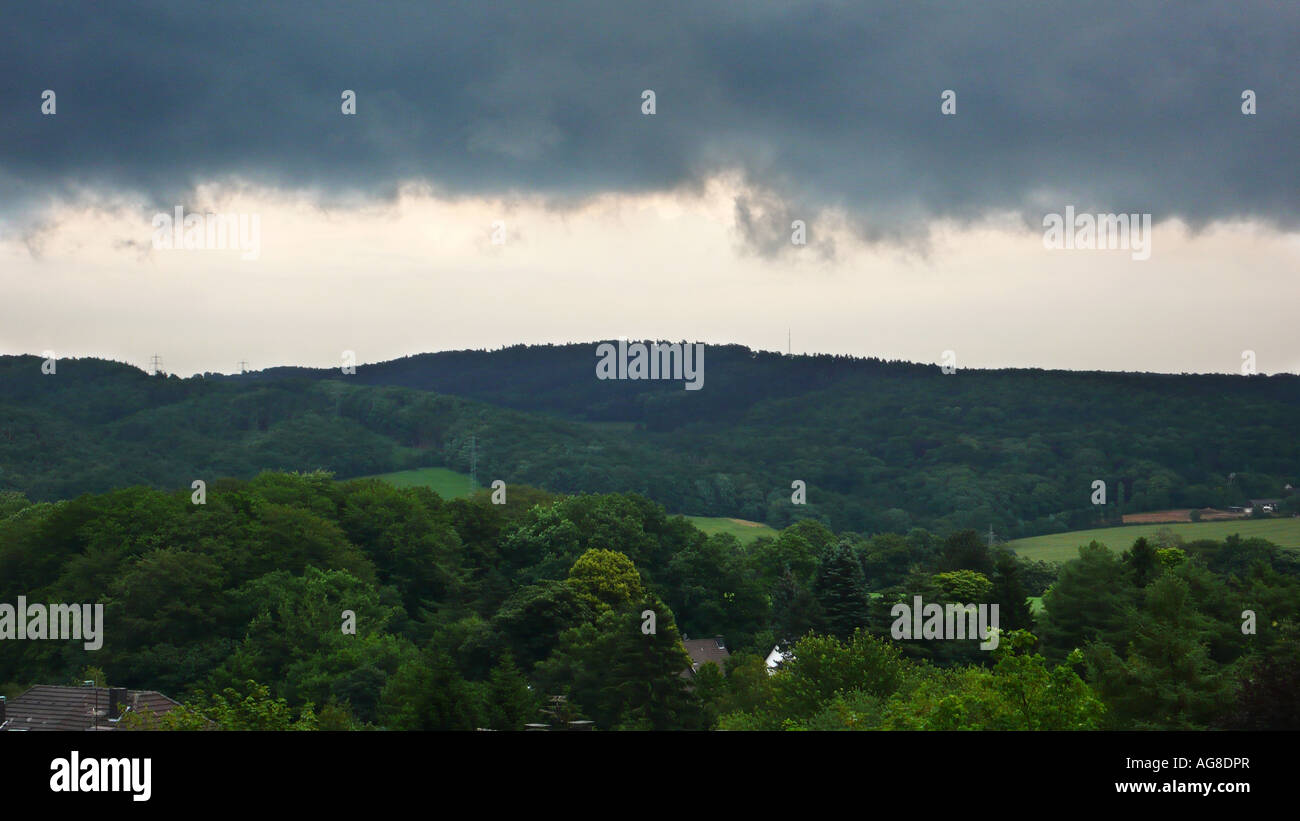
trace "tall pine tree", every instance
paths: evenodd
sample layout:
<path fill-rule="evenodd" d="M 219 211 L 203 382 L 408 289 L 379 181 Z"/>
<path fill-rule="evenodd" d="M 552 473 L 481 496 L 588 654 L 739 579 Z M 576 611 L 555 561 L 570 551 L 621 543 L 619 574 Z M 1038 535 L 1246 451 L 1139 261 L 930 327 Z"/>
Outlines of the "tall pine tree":
<path fill-rule="evenodd" d="M 1032 628 L 1032 616 L 1028 601 L 1028 593 L 1021 579 L 1019 563 L 1014 553 L 1005 549 L 998 549 L 995 554 L 995 573 L 993 579 L 992 600 L 999 605 L 1000 628 L 1005 631 Z"/>
<path fill-rule="evenodd" d="M 862 566 L 848 543 L 841 542 L 829 548 L 823 556 L 814 579 L 813 589 L 821 609 L 821 630 L 842 639 L 847 639 L 857 627 L 866 627 L 868 620 L 868 599 Z"/>
<path fill-rule="evenodd" d="M 1139 537 L 1130 549 L 1123 556 L 1123 560 L 1130 569 L 1136 586 L 1144 589 L 1160 572 L 1160 567 L 1156 549 L 1150 545 L 1145 537 Z"/>

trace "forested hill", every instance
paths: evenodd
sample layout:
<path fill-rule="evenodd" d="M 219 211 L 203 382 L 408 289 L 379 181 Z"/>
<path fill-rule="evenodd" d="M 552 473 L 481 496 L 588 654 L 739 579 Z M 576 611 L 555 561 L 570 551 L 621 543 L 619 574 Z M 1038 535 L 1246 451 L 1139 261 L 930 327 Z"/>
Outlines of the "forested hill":
<path fill-rule="evenodd" d="M 1245 401 L 1278 402 L 1300 407 L 1300 376 L 1250 377 L 1217 374 L 1179 375 L 1146 373 L 1046 371 L 1039 369 L 965 370 L 946 375 L 935 365 L 836 355 L 786 355 L 734 345 L 705 346 L 704 389 L 686 392 L 679 380 L 596 380 L 596 342 L 563 345 L 514 346 L 495 350 L 467 350 L 420 354 L 362 366 L 350 378 L 362 384 L 401 386 L 461 396 L 522 410 L 556 412 L 574 418 L 598 421 L 632 421 L 656 430 L 669 430 L 726 413 L 737 415 L 766 399 L 796 399 L 825 389 L 844 388 L 855 394 L 868 389 L 888 396 L 898 394 L 900 383 L 919 380 L 936 402 L 954 397 L 1002 406 L 986 389 L 1036 386 L 1061 394 L 1061 400 L 1088 403 L 1095 390 L 1140 394 L 1134 400 L 1218 400 L 1229 397 Z M 300 376 L 312 378 L 344 378 L 339 369 L 280 367 L 229 378 L 255 380 Z M 1057 403 L 1040 396 L 1047 401 L 1013 405 L 1017 410 L 1045 408 L 1051 414 Z M 962 375 L 963 382 L 940 381 L 940 377 Z"/>
<path fill-rule="evenodd" d="M 458 395 L 521 410 L 546 411 L 593 421 L 628 421 L 641 423 L 654 430 L 668 430 L 719 414 L 739 414 L 763 399 L 799 396 L 834 385 L 849 376 L 886 375 L 899 379 L 922 376 L 934 368 L 911 363 L 828 356 L 788 357 L 734 345 L 705 347 L 703 389 L 686 391 L 681 380 L 599 380 L 595 373 L 597 342 L 565 345 L 515 346 L 492 351 L 470 350 L 420 354 L 358 368 L 354 378 L 364 384 L 401 386 Z M 342 376 L 340 369 L 273 368 L 266 371 L 235 378 L 260 379 L 291 375 L 315 378 Z"/>
<path fill-rule="evenodd" d="M 330 470 L 344 477 L 433 464 L 468 470 L 470 436 L 476 436 L 480 475 L 566 493 L 638 491 L 678 512 L 743 517 L 781 526 L 803 516 L 819 516 L 836 529 L 866 532 L 994 526 L 1006 538 L 1060 530 L 1096 522 L 1090 484 L 1100 478 L 1111 488 L 1107 512 L 1235 503 L 1248 497 L 1283 496 L 1283 484 L 1300 485 L 1300 377 L 1148 374 L 1014 370 L 941 372 L 937 366 L 831 356 L 789 357 L 732 346 L 707 346 L 702 390 L 686 391 L 681 381 L 598 381 L 594 343 L 426 354 L 357 368 L 355 374 L 285 367 L 241 376 L 151 377 L 130 366 L 98 360 L 63 360 L 54 375 L 43 375 L 39 357 L 0 357 L 0 486 L 46 500 L 132 484 L 177 487 L 208 476 L 251 476 L 261 470 Z M 793 480 L 807 482 L 808 505 L 791 505 Z"/>

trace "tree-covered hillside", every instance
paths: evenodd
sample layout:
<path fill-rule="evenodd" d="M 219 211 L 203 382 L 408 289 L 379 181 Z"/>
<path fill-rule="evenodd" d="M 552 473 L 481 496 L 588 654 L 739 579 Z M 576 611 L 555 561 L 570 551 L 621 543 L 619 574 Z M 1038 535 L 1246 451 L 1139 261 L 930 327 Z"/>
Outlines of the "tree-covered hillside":
<path fill-rule="evenodd" d="M 643 497 L 619 494 L 559 497 L 517 486 L 502 505 L 486 493 L 447 502 L 424 488 L 396 488 L 376 479 L 335 482 L 327 474 L 266 474 L 251 480 L 218 480 L 198 505 L 188 492 L 131 488 L 36 505 L 12 492 L 0 492 L 0 605 L 0 692 L 12 698 L 31 685 L 95 681 L 167 693 L 192 705 L 165 717 L 167 727 L 285 728 L 518 729 L 533 721 L 591 720 L 598 729 L 897 729 L 1300 728 L 1294 683 L 1300 660 L 1295 623 L 1300 602 L 1300 563 L 1263 540 L 1088 546 L 1059 570 L 988 547 L 976 532 L 840 535 L 809 519 L 745 546 L 728 534 L 707 535 Z M 981 650 L 980 638 L 912 642 L 895 634 L 895 607 L 917 596 L 938 607 L 977 602 L 999 607 L 997 646 Z M 97 649 L 76 640 L 15 640 L 13 606 L 33 603 L 102 604 Z M 682 634 L 722 642 L 732 653 L 719 668 L 706 664 L 692 673 Z M 770 676 L 763 659 L 777 643 L 790 655 Z M 567 698 L 564 715 L 542 716 L 551 695 Z M 1033 615 L 1027 597 L 1041 595 L 1045 612 Z"/>
<path fill-rule="evenodd" d="M 677 381 L 598 380 L 594 344 L 432 354 L 358 367 L 355 374 L 287 368 L 240 376 L 152 377 L 128 366 L 94 360 L 63 360 L 54 375 L 43 375 L 36 357 L 0 357 L 0 485 L 45 500 L 135 483 L 164 487 L 188 486 L 194 478 L 253 475 L 261 469 L 328 470 L 345 477 L 437 464 L 468 471 L 473 436 L 480 476 L 565 492 L 638 492 L 682 513 L 745 518 L 779 527 L 814 516 L 835 528 L 863 532 L 992 527 L 1008 539 L 1114 521 L 1123 512 L 1179 507 L 1224 506 L 1250 498 L 1284 496 L 1284 484 L 1300 485 L 1300 377 L 1250 377 L 1008 370 L 943 373 L 936 367 L 844 357 L 785 357 L 728 345 L 706 348 L 704 389 L 689 392 Z M 1107 506 L 1091 504 L 1093 481 L 1107 482 Z M 807 483 L 807 505 L 791 504 L 791 482 Z"/>

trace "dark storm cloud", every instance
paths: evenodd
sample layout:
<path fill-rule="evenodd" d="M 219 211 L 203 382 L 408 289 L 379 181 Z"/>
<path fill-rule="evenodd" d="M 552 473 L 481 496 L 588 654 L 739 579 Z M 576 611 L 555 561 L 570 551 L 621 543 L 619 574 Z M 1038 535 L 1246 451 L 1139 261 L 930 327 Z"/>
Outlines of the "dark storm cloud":
<path fill-rule="evenodd" d="M 1294 227 L 1300 198 L 1300 119 L 1296 76 L 1300 7 L 1293 3 L 1002 3 L 602 2 L 273 3 L 224 1 L 220 3 L 9 4 L 0 36 L 0 208 L 7 213 L 76 192 L 143 193 L 156 207 L 172 204 L 197 182 L 219 178 L 318 189 L 323 199 L 353 193 L 388 197 L 402 180 L 421 179 L 450 194 L 538 192 L 565 200 L 593 193 L 691 187 L 717 171 L 740 171 L 760 192 L 811 207 L 843 207 L 868 235 L 887 236 L 932 215 L 969 218 L 997 209 L 1016 209 L 1032 221 L 1067 204 L 1100 211 L 1140 211 L 1193 221 L 1248 215 Z M 1258 93 L 1259 114 L 1242 116 L 1240 94 L 1246 87 Z M 358 92 L 358 116 L 340 114 L 341 90 Z M 938 113 L 943 89 L 957 91 L 957 116 Z M 40 93 L 56 90 L 58 114 L 40 116 Z M 656 91 L 658 114 L 642 116 L 640 93 Z M 762 247 L 761 220 L 746 229 Z"/>

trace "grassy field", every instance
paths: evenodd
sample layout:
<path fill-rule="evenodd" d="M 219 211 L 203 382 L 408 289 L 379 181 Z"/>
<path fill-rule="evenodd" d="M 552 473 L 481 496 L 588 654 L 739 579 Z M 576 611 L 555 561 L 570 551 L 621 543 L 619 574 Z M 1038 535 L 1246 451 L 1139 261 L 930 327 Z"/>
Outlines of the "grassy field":
<path fill-rule="evenodd" d="M 686 516 L 685 518 L 699 529 L 707 534 L 721 533 L 729 533 L 737 538 L 742 544 L 750 542 L 762 536 L 775 537 L 778 531 L 764 524 L 746 521 L 741 519 L 718 517 Z"/>
<path fill-rule="evenodd" d="M 367 478 L 378 478 L 399 487 L 412 487 L 421 486 L 430 487 L 442 498 L 462 498 L 470 495 L 471 487 L 469 476 L 446 468 L 432 467 L 375 475 Z M 718 517 L 686 516 L 691 523 L 707 534 L 722 532 L 733 534 L 741 543 L 748 543 L 761 536 L 775 536 L 777 531 L 766 525 L 739 519 Z"/>
<path fill-rule="evenodd" d="M 1202 539 L 1221 540 L 1230 534 L 1239 534 L 1244 538 L 1255 537 L 1264 538 L 1284 548 L 1300 549 L 1300 518 L 1280 518 L 1274 519 L 1224 521 L 1192 523 L 1131 525 L 1118 527 L 1077 531 L 1033 537 L 1011 541 L 1007 545 L 1026 558 L 1059 562 L 1077 558 L 1077 548 L 1095 540 L 1117 551 L 1128 549 L 1137 538 L 1144 536 L 1149 539 L 1165 528 L 1187 541 Z"/>
<path fill-rule="evenodd" d="M 471 492 L 471 481 L 468 475 L 459 473 L 446 468 L 431 467 L 377 475 L 364 478 L 377 478 L 399 487 L 415 487 L 422 486 L 431 488 L 442 498 L 460 498 L 469 496 Z"/>

